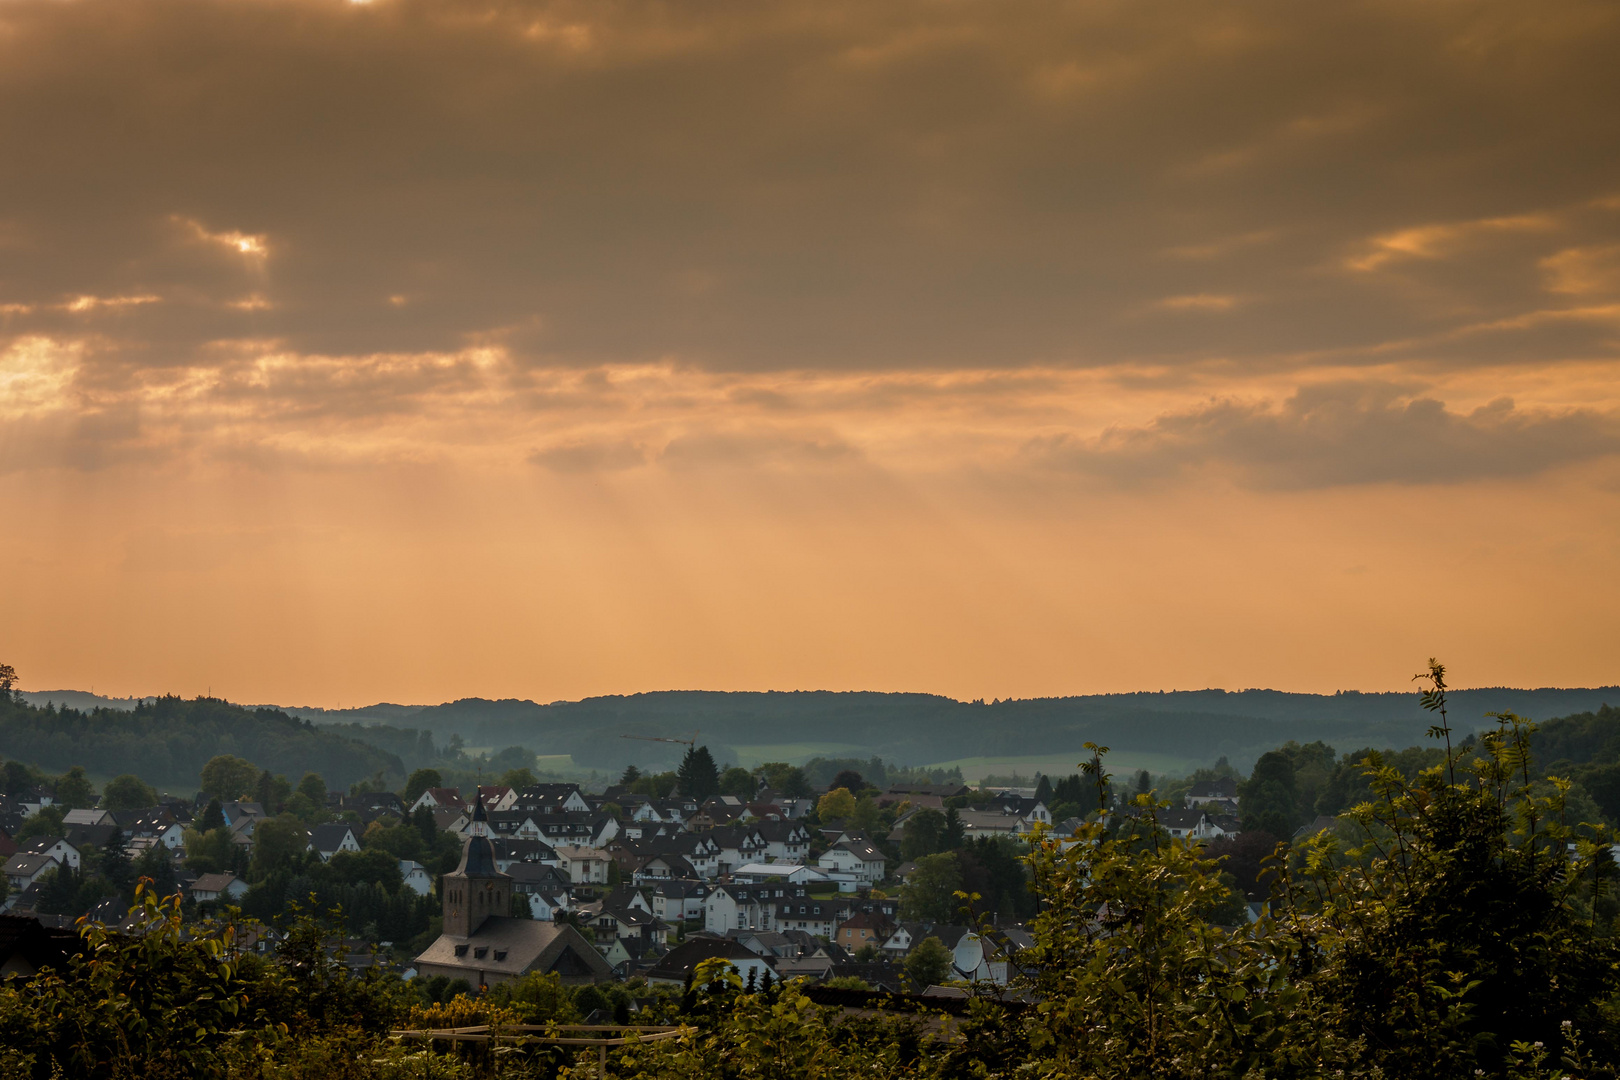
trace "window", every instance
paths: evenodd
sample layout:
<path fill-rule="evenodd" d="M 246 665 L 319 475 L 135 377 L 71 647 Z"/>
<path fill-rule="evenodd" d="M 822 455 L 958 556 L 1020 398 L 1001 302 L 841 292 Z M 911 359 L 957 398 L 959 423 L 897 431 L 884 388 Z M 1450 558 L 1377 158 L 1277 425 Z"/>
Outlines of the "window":
<path fill-rule="evenodd" d="M 468 951 L 468 945 L 464 944 L 454 946 L 454 952 L 457 957 L 465 957 Z"/>
<path fill-rule="evenodd" d="M 480 947 L 475 949 L 473 954 L 475 959 L 484 959 L 488 952 L 488 947 Z"/>
<path fill-rule="evenodd" d="M 504 961 L 507 956 L 507 950 L 495 950 L 494 955 L 494 959 L 497 961 Z"/>

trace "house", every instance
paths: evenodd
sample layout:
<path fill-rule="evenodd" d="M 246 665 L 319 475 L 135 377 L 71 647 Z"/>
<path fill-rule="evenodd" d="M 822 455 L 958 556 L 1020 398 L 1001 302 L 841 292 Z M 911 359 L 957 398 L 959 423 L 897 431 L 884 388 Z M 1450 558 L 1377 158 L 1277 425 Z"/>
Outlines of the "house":
<path fill-rule="evenodd" d="M 816 937 L 831 940 L 839 924 L 847 917 L 849 909 L 844 904 L 829 900 L 821 900 L 802 895 L 780 899 L 772 898 L 770 928 L 781 932 L 802 931 Z"/>
<path fill-rule="evenodd" d="M 834 940 L 841 948 L 852 954 L 867 945 L 880 946 L 892 936 L 895 926 L 885 915 L 867 912 L 858 912 L 837 927 Z"/>
<path fill-rule="evenodd" d="M 578 784 L 568 783 L 548 783 L 534 785 L 518 790 L 511 799 L 509 808 L 543 815 L 560 814 L 588 814 L 594 809 L 581 791 Z"/>
<path fill-rule="evenodd" d="M 665 879 L 659 881 L 653 886 L 650 906 L 653 914 L 664 922 L 677 925 L 687 921 L 704 919 L 705 902 L 710 887 L 700 881 L 689 879 Z"/>
<path fill-rule="evenodd" d="M 1028 825 L 1043 824 L 1049 826 L 1052 821 L 1049 809 L 1037 798 L 1010 791 L 1001 791 L 996 797 L 991 806 L 1003 812 L 1017 817 Z"/>
<path fill-rule="evenodd" d="M 710 890 L 704 902 L 704 916 L 705 928 L 708 932 L 722 935 L 733 929 L 771 929 L 770 908 L 772 888 L 768 886 L 754 886 L 731 883 L 717 885 Z"/>
<path fill-rule="evenodd" d="M 538 863 L 514 862 L 504 871 L 512 880 L 513 894 L 527 897 L 532 918 L 543 920 L 554 920 L 559 912 L 571 910 L 570 883 L 564 874 L 555 866 Z"/>
<path fill-rule="evenodd" d="M 806 886 L 824 884 L 831 880 L 826 872 L 816 867 L 810 867 L 795 863 L 749 863 L 735 869 L 731 874 L 733 881 L 750 883 L 783 882 L 800 886 Z"/>
<path fill-rule="evenodd" d="M 429 810 L 450 809 L 462 810 L 466 807 L 457 788 L 434 787 L 424 790 L 408 809 L 413 813 L 419 808 L 427 807 Z"/>
<path fill-rule="evenodd" d="M 268 816 L 262 804 L 254 801 L 227 801 L 221 803 L 221 812 L 227 825 L 233 825 L 245 817 L 250 817 L 262 820 Z M 151 811 L 144 810 L 134 812 L 140 815 L 149 815 Z"/>
<path fill-rule="evenodd" d="M 847 840 L 831 846 L 817 861 L 817 865 L 827 870 L 841 871 L 853 874 L 857 883 L 869 887 L 882 880 L 886 872 L 886 859 L 869 841 L 853 841 Z"/>
<path fill-rule="evenodd" d="M 1214 812 L 1224 812 L 1235 813 L 1238 809 L 1238 781 L 1234 778 L 1222 778 L 1210 781 L 1202 781 L 1194 783 L 1184 799 L 1185 808 L 1206 808 Z"/>
<path fill-rule="evenodd" d="M 247 883 L 239 878 L 233 873 L 207 873 L 196 879 L 189 889 L 190 897 L 199 902 L 223 901 L 232 902 L 240 899 L 248 890 Z"/>
<path fill-rule="evenodd" d="M 962 937 L 969 932 L 966 927 L 942 924 L 907 922 L 899 925 L 881 947 L 885 955 L 895 958 L 906 956 L 914 946 L 929 937 L 937 938 L 946 949 L 953 950 Z"/>
<path fill-rule="evenodd" d="M 559 865 L 572 884 L 605 884 L 608 880 L 608 867 L 613 860 L 609 853 L 598 848 L 568 844 L 555 848 Z"/>
<path fill-rule="evenodd" d="M 952 961 L 955 977 L 972 982 L 988 982 L 1000 986 L 1007 986 L 1014 972 L 1008 958 L 1020 951 L 1028 937 L 1020 931 L 1017 936 L 1001 935 L 992 938 L 973 932 L 963 934 L 952 949 Z"/>
<path fill-rule="evenodd" d="M 116 824 L 112 811 L 103 809 L 76 808 L 70 810 L 64 815 L 63 822 L 64 826 L 79 825 L 93 825 Z"/>
<path fill-rule="evenodd" d="M 541 840 L 493 836 L 492 840 L 497 866 L 503 872 L 508 872 L 514 864 L 527 863 L 556 866 L 560 864 L 554 849 Z"/>
<path fill-rule="evenodd" d="M 43 786 L 34 786 L 24 791 L 16 797 L 18 802 L 28 816 L 36 815 L 44 808 L 55 804 L 53 789 Z"/>
<path fill-rule="evenodd" d="M 132 847 L 148 848 L 160 844 L 172 850 L 182 848 L 184 841 L 184 824 L 169 807 L 160 806 L 129 810 L 113 811 L 113 817 Z M 238 814 L 239 821 L 243 815 Z"/>
<path fill-rule="evenodd" d="M 1017 814 L 993 807 L 988 809 L 964 809 L 957 812 L 962 823 L 965 835 L 970 839 L 980 836 L 1018 836 L 1030 832 L 1030 823 Z"/>
<path fill-rule="evenodd" d="M 3 870 L 12 894 L 19 894 L 35 884 L 49 871 L 55 869 L 62 863 L 48 855 L 19 852 L 6 862 Z"/>
<path fill-rule="evenodd" d="M 310 846 L 324 862 L 330 861 L 334 855 L 341 851 L 358 853 L 362 848 L 352 826 L 342 823 L 328 823 L 314 826 L 310 836 Z"/>
<path fill-rule="evenodd" d="M 514 880 L 496 868 L 492 841 L 475 828 L 464 842 L 462 858 L 456 869 L 442 878 L 443 932 L 415 961 L 419 975 L 464 979 L 479 987 L 509 981 L 535 971 L 556 973 L 566 986 L 612 979 L 612 969 L 590 942 L 571 925 L 509 916 Z M 475 796 L 474 823 L 481 826 L 486 820 L 482 799 Z"/>
<path fill-rule="evenodd" d="M 671 950 L 646 975 L 647 983 L 684 986 L 690 974 L 705 960 L 720 958 L 728 961 L 746 983 L 753 982 L 757 985 L 772 969 L 770 962 L 737 942 L 726 938 L 705 936 L 692 938 Z"/>
<path fill-rule="evenodd" d="M 811 829 L 802 822 L 790 820 L 767 820 L 758 821 L 753 827 L 753 832 L 764 844 L 764 854 L 767 860 L 779 863 L 802 863 L 808 858 L 810 849 Z"/>
<path fill-rule="evenodd" d="M 35 838 L 19 844 L 18 853 L 23 854 L 45 855 L 75 871 L 81 869 L 82 859 L 80 849 L 63 838 Z"/>
<path fill-rule="evenodd" d="M 122 839 L 122 832 L 116 824 L 64 824 L 65 839 L 82 852 L 87 846 L 104 850 L 110 841 L 116 836 Z"/>
<path fill-rule="evenodd" d="M 1217 823 L 1213 815 L 1202 809 L 1172 809 L 1159 811 L 1158 824 L 1168 831 L 1172 837 L 1203 841 L 1213 840 L 1219 837 L 1236 834 L 1235 824 L 1231 832 Z"/>
<path fill-rule="evenodd" d="M 403 886 L 410 889 L 419 896 L 425 896 L 431 893 L 432 889 L 431 877 L 423 865 L 413 860 L 403 860 L 398 861 Z"/>

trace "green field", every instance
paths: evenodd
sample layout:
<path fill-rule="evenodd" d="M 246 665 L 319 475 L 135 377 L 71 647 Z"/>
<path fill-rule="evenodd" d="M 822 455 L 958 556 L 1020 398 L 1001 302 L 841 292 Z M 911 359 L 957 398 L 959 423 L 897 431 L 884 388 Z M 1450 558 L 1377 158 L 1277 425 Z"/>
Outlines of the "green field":
<path fill-rule="evenodd" d="M 1038 772 L 1054 776 L 1066 776 L 1079 771 L 1078 763 L 1085 759 L 1087 752 L 1081 748 L 1065 753 L 1002 757 L 973 757 L 929 763 L 928 768 L 960 768 L 965 781 L 973 784 L 986 775 L 1009 775 L 1015 773 L 1028 776 Z M 1207 763 L 1198 759 L 1152 752 L 1110 752 L 1105 759 L 1105 769 L 1119 777 L 1145 768 L 1156 775 L 1183 775 Z"/>
<path fill-rule="evenodd" d="M 833 743 L 807 743 L 736 745 L 729 746 L 737 758 L 737 764 L 745 768 L 750 768 L 766 762 L 782 762 L 801 765 L 814 757 L 856 757 L 867 758 L 872 755 L 869 749 L 858 745 Z"/>

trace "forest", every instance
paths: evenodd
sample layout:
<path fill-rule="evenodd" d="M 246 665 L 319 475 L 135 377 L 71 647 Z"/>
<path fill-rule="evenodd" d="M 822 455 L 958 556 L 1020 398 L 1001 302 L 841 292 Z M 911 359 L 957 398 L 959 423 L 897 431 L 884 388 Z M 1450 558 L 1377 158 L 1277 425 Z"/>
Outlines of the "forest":
<path fill-rule="evenodd" d="M 90 711 L 34 705 L 8 694 L 0 696 L 0 744 L 8 758 L 26 761 L 53 772 L 77 766 L 100 777 L 134 773 L 149 783 L 189 794 L 203 765 L 218 755 L 243 756 L 273 772 L 296 776 L 316 770 L 337 788 L 380 775 L 396 782 L 405 775 L 398 755 L 270 708 L 249 709 L 214 698 L 183 699 L 167 696 L 141 702 L 131 709 L 98 708 Z"/>

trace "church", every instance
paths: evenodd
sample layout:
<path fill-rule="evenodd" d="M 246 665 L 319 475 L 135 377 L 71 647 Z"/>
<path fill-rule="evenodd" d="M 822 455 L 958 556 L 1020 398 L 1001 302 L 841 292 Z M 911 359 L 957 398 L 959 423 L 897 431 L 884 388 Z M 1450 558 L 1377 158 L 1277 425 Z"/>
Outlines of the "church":
<path fill-rule="evenodd" d="M 611 980 L 611 967 L 590 942 L 571 925 L 510 916 L 512 879 L 497 869 L 481 792 L 476 801 L 472 824 L 458 868 L 442 877 L 443 933 L 415 960 L 418 974 L 468 980 L 475 988 L 511 980 L 536 971 L 556 973 L 568 985 Z"/>

